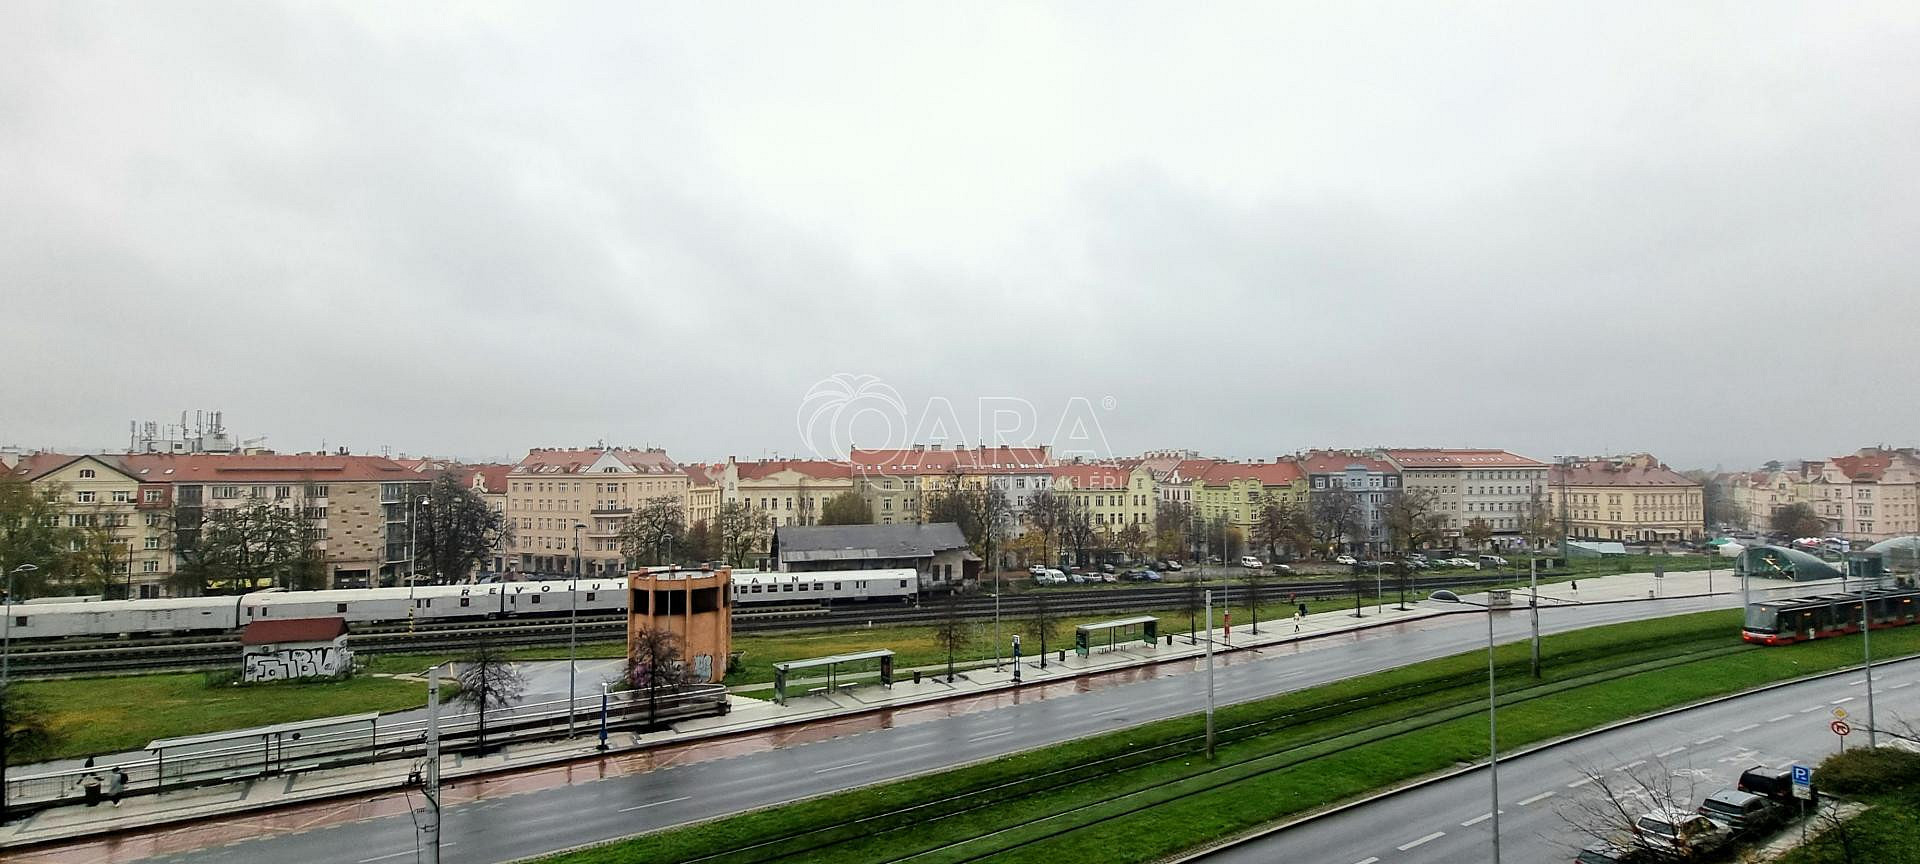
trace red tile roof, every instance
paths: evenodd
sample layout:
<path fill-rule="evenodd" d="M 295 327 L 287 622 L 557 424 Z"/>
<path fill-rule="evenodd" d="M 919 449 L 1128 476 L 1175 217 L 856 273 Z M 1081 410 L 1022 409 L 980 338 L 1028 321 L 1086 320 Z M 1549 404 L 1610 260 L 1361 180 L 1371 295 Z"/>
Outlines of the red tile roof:
<path fill-rule="evenodd" d="M 242 645 L 250 645 L 330 641 L 347 632 L 346 619 L 337 617 L 318 618 L 274 619 L 255 620 L 246 624 L 241 635 Z"/>
<path fill-rule="evenodd" d="M 597 448 L 575 449 L 543 448 L 531 450 L 513 469 L 514 474 L 578 474 L 586 471 L 606 454 L 611 454 L 623 464 L 640 473 L 657 474 L 678 474 L 680 469 L 663 450 L 655 449 L 608 448 L 603 450 Z"/>
<path fill-rule="evenodd" d="M 1199 477 L 1216 465 L 1225 464 L 1221 459 L 1189 459 L 1179 461 L 1169 473 L 1169 478 L 1178 481 L 1190 481 Z"/>
<path fill-rule="evenodd" d="M 855 466 L 934 472 L 956 468 L 1033 467 L 1052 464 L 1048 447 L 999 447 L 985 447 L 945 449 L 918 448 L 873 450 L 853 449 L 848 458 Z"/>
<path fill-rule="evenodd" d="M 701 463 L 681 465 L 682 470 L 687 474 L 690 484 L 698 486 L 712 486 L 717 484 L 719 467 Z"/>
<path fill-rule="evenodd" d="M 820 460 L 762 460 L 734 463 L 741 480 L 762 480 L 784 471 L 790 471 L 817 479 L 850 479 L 853 475 L 853 467 L 846 463 Z"/>
<path fill-rule="evenodd" d="M 389 459 L 375 456 L 316 454 L 188 454 L 128 454 L 103 456 L 102 460 L 117 461 L 128 474 L 148 483 L 393 482 L 425 482 L 427 478 Z"/>
<path fill-rule="evenodd" d="M 1291 460 L 1278 460 L 1272 463 L 1217 463 L 1208 468 L 1198 479 L 1203 485 L 1223 485 L 1235 480 L 1256 480 L 1263 486 L 1288 486 L 1306 477 L 1300 465 Z"/>
<path fill-rule="evenodd" d="M 1404 469 L 1415 468 L 1543 468 L 1548 466 L 1544 463 L 1503 450 L 1487 449 L 1406 448 L 1384 450 L 1387 457 Z"/>
<path fill-rule="evenodd" d="M 1593 460 L 1575 464 L 1569 469 L 1553 465 L 1549 471 L 1549 483 L 1557 485 L 1563 482 L 1573 486 L 1665 487 L 1687 487 L 1698 488 L 1699 484 L 1663 465 L 1653 465 L 1622 463 L 1606 460 Z"/>
<path fill-rule="evenodd" d="M 508 490 L 508 476 L 514 466 L 505 464 L 486 464 L 484 465 L 464 466 L 460 471 L 465 484 L 472 488 L 474 478 L 479 477 L 481 481 L 480 489 L 489 493 L 500 493 Z"/>
<path fill-rule="evenodd" d="M 30 482 L 36 480 L 62 468 L 82 457 L 80 455 L 45 452 L 37 452 L 26 456 L 10 470 L 14 475 Z M 109 460 L 108 465 L 118 465 Z"/>
<path fill-rule="evenodd" d="M 1299 460 L 1304 470 L 1310 474 L 1320 474 L 1343 473 L 1349 466 L 1361 466 L 1370 472 L 1386 474 L 1398 473 L 1398 469 L 1391 463 L 1383 459 L 1361 455 L 1352 455 L 1344 452 L 1315 450 L 1309 452 Z"/>

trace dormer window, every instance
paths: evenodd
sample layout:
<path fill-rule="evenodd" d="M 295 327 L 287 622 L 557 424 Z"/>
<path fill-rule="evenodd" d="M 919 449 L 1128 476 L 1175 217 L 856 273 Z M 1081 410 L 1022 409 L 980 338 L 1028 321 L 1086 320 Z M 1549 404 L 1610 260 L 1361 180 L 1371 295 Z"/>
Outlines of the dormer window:
<path fill-rule="evenodd" d="M 81 469 L 78 476 L 82 479 L 92 479 L 96 477 L 96 471 L 93 469 Z"/>

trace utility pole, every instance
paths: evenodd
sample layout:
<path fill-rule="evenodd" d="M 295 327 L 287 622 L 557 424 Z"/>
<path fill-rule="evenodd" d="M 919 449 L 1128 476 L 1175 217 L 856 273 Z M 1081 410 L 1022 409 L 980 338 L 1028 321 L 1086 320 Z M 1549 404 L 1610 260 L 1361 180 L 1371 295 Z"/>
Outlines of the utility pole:
<path fill-rule="evenodd" d="M 573 738 L 575 730 L 576 666 L 578 582 L 583 568 L 580 532 L 586 527 L 584 523 L 576 523 L 574 527 L 574 569 L 573 578 L 569 585 L 570 606 L 569 629 L 569 688 L 568 693 L 567 734 L 568 738 Z"/>
<path fill-rule="evenodd" d="M 1530 556 L 1531 622 L 1531 667 L 1532 677 L 1537 680 L 1542 676 L 1540 620 L 1537 569 L 1537 558 Z"/>
<path fill-rule="evenodd" d="M 437 665 L 428 671 L 429 706 L 426 746 L 426 760 L 423 795 L 427 803 L 427 813 L 421 830 L 426 835 L 424 845 L 428 864 L 439 864 L 441 828 L 439 708 L 439 686 L 441 666 Z"/>
<path fill-rule="evenodd" d="M 1205 718 L 1206 755 L 1210 761 L 1215 755 L 1213 646 L 1211 609 L 1212 591 L 1208 589 L 1205 593 L 1206 614 L 1209 630 L 1206 644 L 1207 696 Z"/>
<path fill-rule="evenodd" d="M 1865 679 L 1868 715 L 1868 727 L 1869 747 L 1877 747 L 1877 728 L 1875 712 L 1871 647 L 1871 614 L 1865 569 L 1868 558 L 1860 557 L 1853 560 L 1862 568 L 1860 593 L 1862 602 L 1862 629 Z"/>

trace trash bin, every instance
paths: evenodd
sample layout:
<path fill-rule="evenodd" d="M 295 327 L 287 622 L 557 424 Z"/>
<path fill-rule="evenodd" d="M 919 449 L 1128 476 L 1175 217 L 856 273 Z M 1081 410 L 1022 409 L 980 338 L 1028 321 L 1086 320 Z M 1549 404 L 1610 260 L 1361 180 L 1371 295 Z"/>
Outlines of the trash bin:
<path fill-rule="evenodd" d="M 917 685 L 917 684 L 921 683 L 922 674 L 920 670 L 915 670 L 913 673 L 913 683 Z"/>

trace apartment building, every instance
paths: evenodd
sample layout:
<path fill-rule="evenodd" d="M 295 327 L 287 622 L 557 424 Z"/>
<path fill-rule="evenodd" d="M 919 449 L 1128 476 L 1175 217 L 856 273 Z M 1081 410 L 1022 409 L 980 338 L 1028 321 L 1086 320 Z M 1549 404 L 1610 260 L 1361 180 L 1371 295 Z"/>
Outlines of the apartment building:
<path fill-rule="evenodd" d="M 1253 539 L 1253 527 L 1268 498 L 1299 511 L 1308 507 L 1308 477 L 1297 462 L 1283 458 L 1270 462 L 1213 462 L 1176 468 L 1174 476 L 1179 477 L 1190 467 L 1200 472 L 1187 481 L 1195 516 L 1209 525 L 1222 518 L 1250 543 Z"/>
<path fill-rule="evenodd" d="M 58 502 L 64 526 L 100 533 L 110 547 L 112 559 L 104 575 L 121 584 L 119 596 L 152 598 L 166 595 L 166 581 L 174 573 L 172 499 L 168 484 L 145 483 L 124 468 L 115 456 L 40 453 L 24 455 L 10 468 L 13 474 Z"/>
<path fill-rule="evenodd" d="M 1574 539 L 1631 542 L 1657 542 L 1701 539 L 1705 534 L 1702 487 L 1645 453 L 1622 456 L 1573 459 L 1550 468 L 1548 476 L 1554 515 L 1566 523 Z"/>
<path fill-rule="evenodd" d="M 767 515 L 771 527 L 818 525 L 827 501 L 838 495 L 857 491 L 853 468 L 846 463 L 817 460 L 780 460 L 740 461 L 731 456 L 719 469 L 719 484 L 722 503 L 737 501 L 751 506 Z"/>
<path fill-rule="evenodd" d="M 688 526 L 703 522 L 710 527 L 716 525 L 719 511 L 722 501 L 721 467 L 707 464 L 682 465 L 688 479 L 687 498 L 685 521 Z"/>
<path fill-rule="evenodd" d="M 1914 449 L 1863 448 L 1854 454 L 1806 464 L 1803 469 L 1808 479 L 1801 500 L 1810 504 L 1827 525 L 1829 534 L 1849 540 L 1857 547 L 1900 536 L 1920 533 L 1920 456 Z"/>
<path fill-rule="evenodd" d="M 655 498 L 669 498 L 685 509 L 689 484 L 688 474 L 661 449 L 598 448 L 533 450 L 507 473 L 508 515 L 515 523 L 515 538 L 507 569 L 533 573 L 562 574 L 574 572 L 576 560 L 583 575 L 603 576 L 626 572 L 619 537 L 634 509 Z"/>
<path fill-rule="evenodd" d="M 1514 546 L 1523 544 L 1528 513 L 1549 508 L 1548 464 L 1503 450 L 1475 449 L 1404 448 L 1383 450 L 1382 455 L 1399 469 L 1404 489 L 1411 493 L 1423 491 L 1431 496 L 1435 513 L 1444 519 L 1442 545 L 1460 545 L 1466 526 L 1475 519 L 1482 519 L 1492 531 L 1495 545 Z"/>
<path fill-rule="evenodd" d="M 1755 532 L 1769 532 L 1776 512 L 1797 501 L 1795 472 L 1763 470 L 1732 475 L 1728 485 L 1728 494 L 1741 518 L 1741 522 L 1733 527 Z"/>
<path fill-rule="evenodd" d="M 1224 460 L 1207 458 L 1180 459 L 1162 476 L 1156 477 L 1161 504 L 1176 504 L 1192 507 L 1195 502 L 1195 481 L 1216 465 L 1226 464 Z"/>
<path fill-rule="evenodd" d="M 1129 468 L 1115 465 L 1069 464 L 1050 467 L 1051 487 L 1055 495 L 1066 500 L 1072 507 L 1084 509 L 1090 513 L 1097 528 L 1116 533 L 1129 525 L 1135 525 L 1151 536 L 1158 503 L 1158 497 L 1151 471 L 1142 465 Z"/>
<path fill-rule="evenodd" d="M 1309 509 L 1315 496 L 1343 489 L 1353 493 L 1359 511 L 1353 530 L 1335 544 L 1352 552 L 1368 555 L 1387 546 L 1389 539 L 1384 513 L 1388 495 L 1401 489 L 1401 477 L 1398 467 L 1388 460 L 1372 453 L 1359 451 L 1313 450 L 1294 457 L 1309 479 Z"/>
<path fill-rule="evenodd" d="M 877 524 L 888 524 L 925 521 L 926 494 L 954 484 L 991 484 L 1007 492 L 1016 514 L 1024 511 L 1039 482 L 1050 488 L 1051 476 L 1044 471 L 1052 462 L 1049 447 L 983 447 L 947 449 L 937 444 L 898 449 L 870 450 L 854 449 L 849 456 L 856 491 L 870 504 Z"/>

